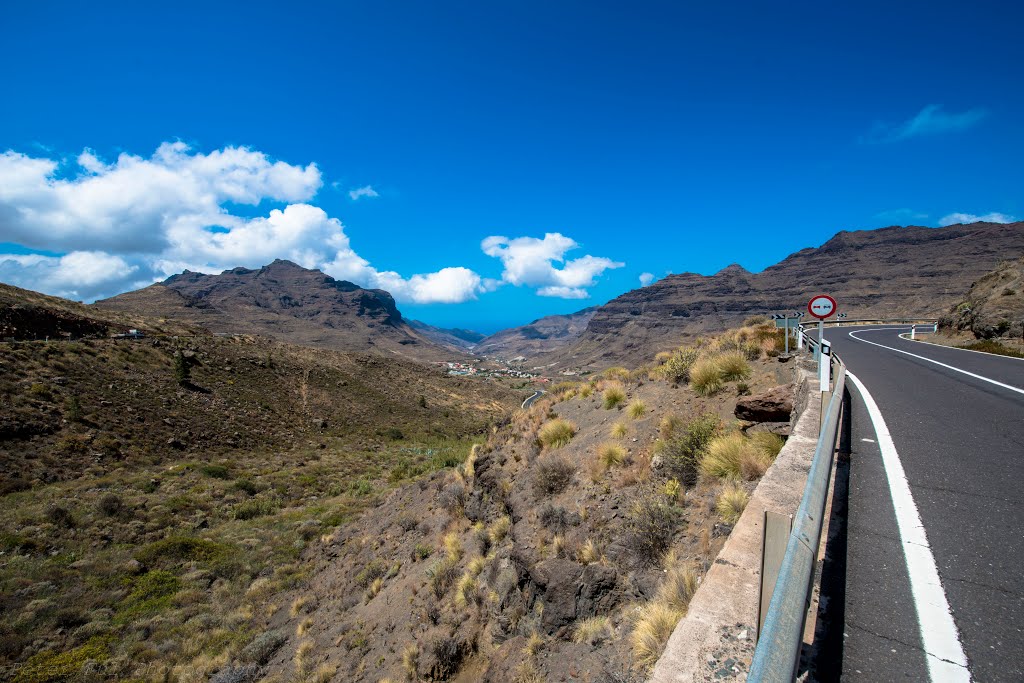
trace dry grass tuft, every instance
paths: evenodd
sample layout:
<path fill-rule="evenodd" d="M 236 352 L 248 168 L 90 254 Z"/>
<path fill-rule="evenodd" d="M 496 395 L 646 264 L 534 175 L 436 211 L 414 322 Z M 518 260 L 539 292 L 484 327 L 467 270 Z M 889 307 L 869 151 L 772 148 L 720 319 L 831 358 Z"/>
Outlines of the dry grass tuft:
<path fill-rule="evenodd" d="M 704 358 L 694 363 L 690 372 L 690 385 L 698 395 L 705 396 L 713 394 L 722 388 L 723 384 L 717 365 L 712 358 Z"/>
<path fill-rule="evenodd" d="M 614 635 L 609 618 L 606 616 L 597 616 L 579 621 L 575 624 L 572 639 L 574 643 L 581 644 L 587 644 L 593 646 L 605 640 L 611 639 Z"/>
<path fill-rule="evenodd" d="M 597 454 L 602 467 L 606 470 L 614 466 L 620 465 L 624 462 L 626 455 L 626 451 L 624 447 L 618 444 L 611 442 L 607 442 L 599 446 Z"/>
<path fill-rule="evenodd" d="M 631 419 L 638 419 L 646 414 L 647 410 L 647 407 L 645 402 L 639 399 L 635 399 L 627 408 L 627 413 Z"/>
<path fill-rule="evenodd" d="M 493 522 L 488 529 L 488 535 L 492 544 L 497 545 L 506 537 L 511 527 L 511 519 L 507 516 L 502 516 Z"/>
<path fill-rule="evenodd" d="M 580 563 L 585 565 L 600 562 L 603 558 L 603 548 L 591 539 L 587 539 L 577 552 L 577 559 Z"/>
<path fill-rule="evenodd" d="M 610 430 L 610 434 L 611 438 L 619 439 L 623 438 L 627 435 L 628 431 L 627 426 L 622 422 L 617 422 L 612 425 Z"/>
<path fill-rule="evenodd" d="M 712 439 L 707 447 L 706 453 L 700 463 L 700 470 L 705 475 L 725 478 L 753 480 L 763 475 L 771 463 L 771 458 L 752 441 L 740 432 L 732 432 Z"/>
<path fill-rule="evenodd" d="M 460 538 L 457 533 L 453 531 L 445 535 L 443 539 L 443 545 L 448 558 L 456 562 L 462 557 L 463 551 Z"/>
<path fill-rule="evenodd" d="M 561 418 L 556 418 L 546 423 L 541 427 L 538 438 L 544 446 L 553 449 L 562 447 L 568 444 L 577 431 L 576 426 L 570 422 Z"/>
<path fill-rule="evenodd" d="M 293 618 L 306 611 L 310 607 L 312 606 L 313 600 L 311 596 L 303 595 L 294 599 L 290 607 L 289 614 Z"/>
<path fill-rule="evenodd" d="M 735 524 L 739 519 L 746 506 L 749 501 L 749 496 L 745 490 L 734 483 L 730 483 L 723 490 L 716 500 L 716 510 L 726 523 L 731 524 Z"/>
<path fill-rule="evenodd" d="M 543 638 L 534 630 L 529 637 L 525 646 L 524 645 L 523 653 L 529 657 L 533 657 L 537 655 L 545 643 Z"/>
<path fill-rule="evenodd" d="M 614 384 L 607 387 L 603 393 L 603 404 L 604 409 L 612 409 L 617 407 L 624 403 L 626 399 L 626 393 L 622 386 L 617 384 Z"/>
<path fill-rule="evenodd" d="M 633 631 L 630 637 L 634 662 L 640 667 L 648 668 L 654 665 L 660 656 L 668 639 L 679 621 L 685 615 L 681 611 L 655 602 L 651 602 L 641 608 L 637 616 Z"/>
<path fill-rule="evenodd" d="M 756 447 L 764 453 L 773 461 L 778 455 L 785 443 L 784 437 L 768 432 L 757 432 L 750 437 Z"/>

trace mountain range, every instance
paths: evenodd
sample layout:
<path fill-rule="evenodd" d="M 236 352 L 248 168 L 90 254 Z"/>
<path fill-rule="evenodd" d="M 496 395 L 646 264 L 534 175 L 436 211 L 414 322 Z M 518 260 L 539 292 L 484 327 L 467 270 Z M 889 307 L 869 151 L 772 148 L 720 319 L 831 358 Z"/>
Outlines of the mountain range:
<path fill-rule="evenodd" d="M 259 269 L 236 268 L 213 276 L 187 271 L 152 286 L 96 302 L 99 309 L 146 314 L 206 327 L 212 331 L 260 334 L 300 344 L 352 351 L 374 351 L 422 360 L 439 360 L 469 353 L 506 359 L 522 356 L 530 363 L 556 367 L 585 367 L 644 361 L 658 351 L 671 348 L 688 336 L 726 329 L 755 314 L 803 310 L 809 297 L 821 293 L 832 294 L 849 317 L 938 317 L 959 301 L 974 282 L 1004 260 L 1024 255 L 1024 222 L 1001 224 L 979 222 L 938 228 L 914 226 L 840 232 L 820 247 L 803 249 L 756 274 L 735 263 L 709 277 L 694 273 L 672 274 L 650 285 L 627 292 L 603 305 L 566 315 L 548 316 L 486 337 L 466 329 L 443 329 L 403 318 L 391 295 L 383 290 L 366 289 L 281 259 Z"/>

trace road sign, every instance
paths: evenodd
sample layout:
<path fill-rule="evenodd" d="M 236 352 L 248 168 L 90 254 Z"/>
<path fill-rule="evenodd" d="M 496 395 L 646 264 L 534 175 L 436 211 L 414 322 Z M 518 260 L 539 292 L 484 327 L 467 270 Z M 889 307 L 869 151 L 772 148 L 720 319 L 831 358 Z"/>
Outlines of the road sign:
<path fill-rule="evenodd" d="M 783 329 L 787 328 L 792 329 L 796 329 L 800 324 L 800 320 L 797 318 L 781 318 L 781 317 L 775 320 L 775 324 L 776 328 Z"/>
<path fill-rule="evenodd" d="M 827 295 L 819 295 L 812 298 L 809 302 L 807 308 L 810 315 L 820 320 L 830 317 L 836 312 L 837 305 L 835 299 Z"/>
<path fill-rule="evenodd" d="M 837 318 L 845 318 L 849 315 L 846 313 L 839 313 L 838 315 L 837 313 Z"/>

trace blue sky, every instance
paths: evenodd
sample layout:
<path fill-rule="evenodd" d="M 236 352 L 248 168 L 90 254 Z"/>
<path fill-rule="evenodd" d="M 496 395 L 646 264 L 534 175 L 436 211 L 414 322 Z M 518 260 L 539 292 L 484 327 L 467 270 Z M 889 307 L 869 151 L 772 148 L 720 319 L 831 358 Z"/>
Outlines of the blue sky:
<path fill-rule="evenodd" d="M 405 314 L 434 324 L 491 330 L 600 303 L 640 285 L 640 275 L 690 271 L 710 274 L 735 261 L 755 272 L 840 230 L 903 224 L 939 225 L 946 216 L 1024 218 L 1024 95 L 1018 31 L 1024 12 L 1007 2 L 794 3 L 561 3 L 520 2 L 151 3 L 5 3 L 0 10 L 0 93 L 0 280 L 86 300 L 143 284 L 180 267 L 214 269 L 290 256 L 395 293 Z"/>

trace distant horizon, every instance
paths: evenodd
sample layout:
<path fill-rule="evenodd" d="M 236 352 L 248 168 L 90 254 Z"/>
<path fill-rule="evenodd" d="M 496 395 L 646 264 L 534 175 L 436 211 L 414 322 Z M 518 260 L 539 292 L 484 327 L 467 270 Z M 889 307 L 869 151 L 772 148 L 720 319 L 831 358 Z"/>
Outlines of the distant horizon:
<path fill-rule="evenodd" d="M 655 2 L 639 8 L 578 2 L 482 4 L 453 0 L 441 3 L 252 5 L 208 4 L 97 6 L 66 2 L 7 4 L 0 11 L 7 32 L 0 50 L 0 86 L 15 106 L 0 111 L 0 281 L 86 302 L 144 286 L 186 269 L 206 272 L 262 265 L 279 256 L 394 295 L 405 315 L 436 326 L 494 330 L 599 304 L 674 272 L 712 274 L 735 261 L 754 273 L 841 231 L 915 224 L 930 228 L 978 219 L 1009 223 L 1024 216 L 1024 132 L 1016 114 L 1024 108 L 1015 48 L 1024 8 L 997 3 L 862 3 L 852 6 L 804 2 L 751 8 Z"/>

